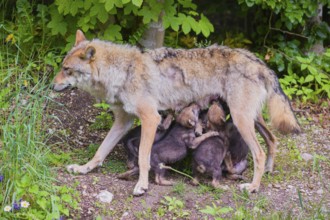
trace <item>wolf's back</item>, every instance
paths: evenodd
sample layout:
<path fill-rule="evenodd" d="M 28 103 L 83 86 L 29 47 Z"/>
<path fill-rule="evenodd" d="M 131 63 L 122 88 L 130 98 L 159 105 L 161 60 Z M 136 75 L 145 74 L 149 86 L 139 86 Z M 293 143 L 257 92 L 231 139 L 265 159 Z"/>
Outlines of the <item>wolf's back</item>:
<path fill-rule="evenodd" d="M 270 87 L 268 93 L 269 94 L 268 101 L 268 106 L 270 115 L 271 123 L 274 127 L 284 134 L 291 133 L 299 133 L 301 129 L 291 107 L 290 102 L 287 97 L 282 90 L 275 74 L 273 71 L 269 70 L 271 75 L 273 79 Z"/>

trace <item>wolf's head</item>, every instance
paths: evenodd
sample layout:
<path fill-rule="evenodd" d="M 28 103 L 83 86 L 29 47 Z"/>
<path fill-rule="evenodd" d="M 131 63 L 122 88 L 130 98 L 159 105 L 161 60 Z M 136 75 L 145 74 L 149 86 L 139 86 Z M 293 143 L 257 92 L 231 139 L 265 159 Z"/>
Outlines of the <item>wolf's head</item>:
<path fill-rule="evenodd" d="M 91 80 L 90 79 L 94 68 L 93 63 L 95 59 L 94 54 L 95 56 L 95 48 L 91 46 L 88 46 L 89 40 L 88 42 L 83 33 L 79 29 L 76 33 L 76 38 L 75 45 L 63 60 L 62 67 L 59 73 L 55 77 L 53 83 L 53 89 L 56 91 L 62 91 L 68 88 L 73 87 L 79 87 L 83 89 L 88 86 Z"/>

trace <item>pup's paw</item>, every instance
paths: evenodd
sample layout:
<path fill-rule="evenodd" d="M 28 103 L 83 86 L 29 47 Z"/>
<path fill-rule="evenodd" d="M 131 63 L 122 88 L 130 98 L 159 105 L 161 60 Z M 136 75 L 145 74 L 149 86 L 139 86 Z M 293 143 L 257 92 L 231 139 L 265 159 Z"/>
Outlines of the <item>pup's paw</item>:
<path fill-rule="evenodd" d="M 241 191 L 247 190 L 249 193 L 255 193 L 259 191 L 259 186 L 256 185 L 251 183 L 243 183 L 245 184 L 240 184 L 239 187 Z"/>
<path fill-rule="evenodd" d="M 73 173 L 84 174 L 88 173 L 91 170 L 88 167 L 82 166 L 75 164 L 70 164 L 72 165 L 68 165 L 66 168 L 69 173 Z"/>
<path fill-rule="evenodd" d="M 142 196 L 148 189 L 148 183 L 146 184 L 144 184 L 139 181 L 138 182 L 135 187 L 133 191 L 133 195 L 136 196 Z"/>

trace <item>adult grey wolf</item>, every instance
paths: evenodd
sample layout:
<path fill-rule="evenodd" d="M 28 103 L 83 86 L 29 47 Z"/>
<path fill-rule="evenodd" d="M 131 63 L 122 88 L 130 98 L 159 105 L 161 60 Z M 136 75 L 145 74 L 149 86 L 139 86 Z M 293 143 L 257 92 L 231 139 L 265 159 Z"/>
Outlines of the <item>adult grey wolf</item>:
<path fill-rule="evenodd" d="M 176 109 L 180 106 L 184 107 L 209 95 L 219 95 L 228 105 L 233 122 L 252 152 L 254 164 L 254 173 L 252 182 L 239 185 L 241 189 L 245 188 L 250 192 L 258 191 L 265 166 L 265 154 L 257 140 L 255 132 L 255 121 L 261 113 L 263 103 L 267 100 L 272 125 L 284 133 L 301 131 L 299 125 L 292 111 L 289 100 L 282 91 L 275 73 L 253 54 L 243 49 L 232 49 L 222 46 L 214 46 L 189 50 L 164 48 L 142 51 L 136 47 L 127 45 L 120 45 L 96 39 L 91 41 L 87 40 L 82 32 L 78 30 L 74 46 L 64 59 L 61 70 L 54 79 L 54 91 L 60 91 L 71 86 L 77 87 L 90 93 L 99 99 L 105 100 L 110 104 L 115 117 L 115 122 L 91 161 L 83 165 L 71 165 L 67 167 L 69 171 L 85 174 L 100 165 L 116 144 L 131 127 L 136 116 L 141 120 L 142 130 L 139 152 L 139 179 L 133 191 L 133 195 L 141 195 L 148 189 L 149 161 L 151 148 L 157 127 L 160 121 L 158 110 Z"/>

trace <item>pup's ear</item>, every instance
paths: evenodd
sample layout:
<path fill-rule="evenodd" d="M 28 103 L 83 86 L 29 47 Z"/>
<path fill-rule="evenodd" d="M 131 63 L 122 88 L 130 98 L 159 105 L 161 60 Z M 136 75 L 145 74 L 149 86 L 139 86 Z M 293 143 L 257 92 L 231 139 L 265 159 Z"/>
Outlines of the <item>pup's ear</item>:
<path fill-rule="evenodd" d="M 85 55 L 84 58 L 88 60 L 94 60 L 94 57 L 96 50 L 93 46 L 89 46 L 85 51 Z"/>
<path fill-rule="evenodd" d="M 81 42 L 86 40 L 86 38 L 81 30 L 78 29 L 76 33 L 76 37 L 75 46 L 79 45 Z"/>

